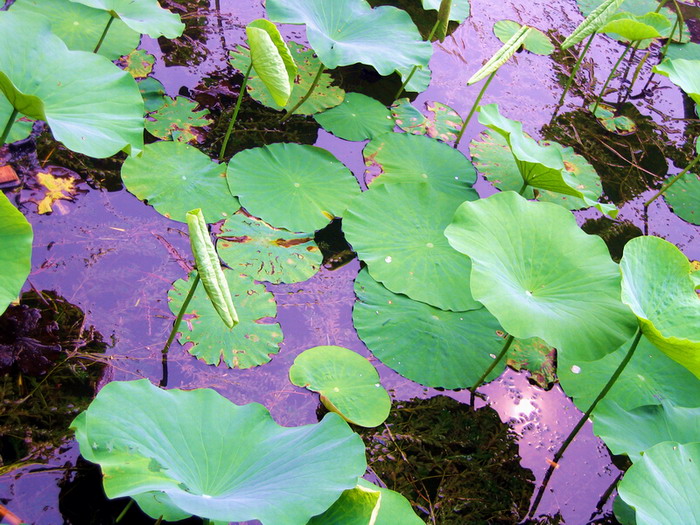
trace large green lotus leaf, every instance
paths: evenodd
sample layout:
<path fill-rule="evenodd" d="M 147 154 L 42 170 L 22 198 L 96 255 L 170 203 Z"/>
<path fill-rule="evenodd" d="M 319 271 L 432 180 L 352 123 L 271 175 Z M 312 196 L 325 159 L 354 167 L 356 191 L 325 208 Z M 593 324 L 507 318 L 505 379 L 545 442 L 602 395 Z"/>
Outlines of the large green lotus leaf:
<path fill-rule="evenodd" d="M 139 33 L 147 34 L 153 38 L 163 36 L 169 39 L 177 38 L 181 36 L 185 28 L 178 15 L 160 7 L 158 0 L 70 0 L 74 2 L 106 11 L 122 21 L 129 27 Z"/>
<path fill-rule="evenodd" d="M 217 251 L 224 262 L 230 267 L 252 277 L 256 280 L 277 283 L 291 283 L 304 281 L 312 277 L 319 269 L 322 263 L 323 256 L 315 242 L 313 235 L 294 233 L 272 227 L 260 219 L 237 213 L 225 221 L 218 236 Z"/>
<path fill-rule="evenodd" d="M 700 74 L 697 73 L 700 69 L 700 60 L 688 60 L 687 59 L 665 59 L 661 64 L 654 66 L 653 71 L 668 77 L 673 82 L 677 85 L 696 102 L 700 104 Z"/>
<path fill-rule="evenodd" d="M 374 525 L 395 525 L 399 523 L 402 525 L 424 525 L 424 523 L 415 513 L 409 501 L 399 493 L 389 489 L 380 487 L 361 478 L 358 481 L 358 485 L 371 490 L 379 491 L 381 495 L 380 506 Z"/>
<path fill-rule="evenodd" d="M 696 225 L 700 225 L 700 176 L 696 175 L 692 173 L 688 173 L 666 191 L 664 198 L 672 209 L 674 213 L 686 221 Z"/>
<path fill-rule="evenodd" d="M 444 104 L 437 102 L 426 102 L 426 109 L 430 115 L 426 116 L 413 106 L 408 98 L 403 98 L 394 102 L 391 108 L 392 116 L 397 126 L 403 130 L 416 135 L 426 135 L 444 142 L 454 142 L 462 126 L 463 120 L 455 110 Z"/>
<path fill-rule="evenodd" d="M 394 125 L 390 111 L 382 104 L 375 99 L 359 93 L 347 93 L 343 102 L 339 105 L 315 116 L 315 120 L 325 129 L 340 138 L 352 141 L 360 141 L 374 138 L 385 133 L 392 132 Z"/>
<path fill-rule="evenodd" d="M 470 15 L 470 5 L 469 0 L 453 0 L 452 3 L 449 20 L 455 21 L 461 23 Z M 439 11 L 441 0 L 422 0 L 422 5 L 425 10 L 434 10 Z"/>
<path fill-rule="evenodd" d="M 451 247 L 443 233 L 458 206 L 464 201 L 478 199 L 478 194 L 472 189 L 464 189 L 451 195 L 437 190 L 425 183 L 393 183 L 378 185 L 360 195 L 352 202 L 343 219 L 343 229 L 347 239 L 360 259 L 366 263 L 371 275 L 394 293 L 402 293 L 417 301 L 421 301 L 445 310 L 462 311 L 480 308 L 480 304 L 473 299 L 468 284 L 468 276 L 471 268 L 470 259 Z"/>
<path fill-rule="evenodd" d="M 681 444 L 673 442 L 664 442 L 646 451 L 641 458 L 637 460 L 627 472 L 618 486 L 618 492 L 626 503 L 636 510 L 636 525 L 672 525 L 700 523 L 700 504 L 700 442 Z"/>
<path fill-rule="evenodd" d="M 177 97 L 173 99 L 166 97 L 164 105 L 146 119 L 145 124 L 145 129 L 155 137 L 182 142 L 189 142 L 197 138 L 193 128 L 208 126 L 212 121 L 207 117 L 208 109 L 196 111 L 197 103 L 185 97 Z"/>
<path fill-rule="evenodd" d="M 300 45 L 290 40 L 287 44 L 298 68 L 297 76 L 293 86 L 292 92 L 286 106 L 282 107 L 275 102 L 260 78 L 252 70 L 247 85 L 247 92 L 254 99 L 264 105 L 279 110 L 284 109 L 288 110 L 295 106 L 306 94 L 310 88 L 316 75 L 321 63 L 312 50 Z M 323 72 L 310 96 L 300 107 L 295 110 L 295 114 L 301 114 L 308 115 L 317 113 L 336 106 L 343 101 L 345 93 L 342 88 L 332 85 L 333 79 L 329 74 Z M 230 64 L 240 71 L 246 72 L 250 64 L 250 50 L 239 45 L 236 50 L 230 52 Z"/>
<path fill-rule="evenodd" d="M 664 402 L 660 405 L 647 405 L 626 411 L 615 402 L 604 399 L 594 411 L 594 433 L 603 439 L 610 450 L 615 454 L 627 454 L 634 463 L 644 451 L 664 441 L 673 441 L 681 443 L 687 443 L 700 440 L 700 408 L 692 408 L 678 407 L 668 402 Z"/>
<path fill-rule="evenodd" d="M 626 244 L 620 266 L 622 273 L 622 299 L 632 310 L 638 318 L 644 335 L 667 355 L 687 368 L 700 379 L 700 299 L 695 291 L 695 284 L 690 276 L 693 270 L 687 258 L 672 244 L 658 237 L 645 236 L 633 239 Z"/>
<path fill-rule="evenodd" d="M 382 496 L 381 492 L 372 488 L 362 486 L 358 484 L 356 487 L 344 491 L 340 497 L 327 511 L 320 515 L 312 518 L 307 525 L 374 525 L 380 508 Z"/>
<path fill-rule="evenodd" d="M 4 312 L 9 304 L 17 299 L 22 287 L 28 276 L 31 268 L 31 258 L 33 235 L 32 227 L 22 213 L 15 208 L 4 194 L 0 192 L 0 247 L 0 266 L 2 270 L 0 274 L 0 315 Z"/>
<path fill-rule="evenodd" d="M 355 292 L 358 299 L 353 309 L 353 321 L 359 336 L 371 352 L 386 365 L 405 377 L 426 386 L 449 388 L 470 388 L 491 363 L 504 343 L 498 334 L 500 326 L 493 316 L 484 308 L 463 312 L 451 312 L 435 308 L 402 295 L 393 293 L 377 282 L 363 269 L 355 281 Z M 487 380 L 495 379 L 503 370 L 505 364 L 496 367 Z"/>
<path fill-rule="evenodd" d="M 255 283 L 251 277 L 232 271 L 224 272 L 238 316 L 238 324 L 231 330 L 225 325 L 212 305 L 202 286 L 197 288 L 186 311 L 187 330 L 183 326 L 179 341 L 182 345 L 190 341 L 195 344 L 188 349 L 190 353 L 208 364 L 219 365 L 222 361 L 230 368 L 249 368 L 269 362 L 272 354 L 276 354 L 283 339 L 282 331 L 278 323 L 263 323 L 262 319 L 275 317 L 277 309 L 273 295 L 265 290 L 265 286 Z M 189 290 L 191 282 L 181 279 L 175 282 L 168 295 L 170 300 L 169 306 L 173 314 L 177 314 Z"/>
<path fill-rule="evenodd" d="M 46 120 L 55 138 L 74 151 L 98 158 L 108 157 L 123 149 L 137 154 L 143 147 L 143 101 L 133 78 L 113 64 L 105 57 L 82 51 L 69 51 L 61 39 L 51 32 L 48 19 L 28 13 L 9 12 L 0 12 L 0 34 L 12 35 L 0 48 L 0 89 L 19 112 L 31 118 Z"/>
<path fill-rule="evenodd" d="M 152 206 L 160 213 L 173 220 L 184 222 L 187 211 L 196 208 L 201 208 L 207 223 L 213 223 L 230 216 L 241 207 L 238 200 L 230 194 L 224 175 L 225 165 L 216 164 L 207 156 L 188 144 L 179 142 L 163 141 L 147 145 L 141 155 L 137 157 L 131 156 L 123 163 L 121 172 L 122 180 L 129 191 Z"/>
<path fill-rule="evenodd" d="M 541 31 L 535 28 L 530 28 L 532 29 L 527 35 L 522 45 L 526 50 L 539 55 L 549 55 L 554 52 L 554 47 L 550 39 Z M 502 20 L 495 23 L 493 29 L 494 33 L 501 42 L 505 44 L 511 38 L 521 29 L 522 25 L 517 22 L 510 20 Z"/>
<path fill-rule="evenodd" d="M 33 121 L 22 115 L 17 115 L 14 123 L 6 140 L 8 144 L 27 138 L 31 133 L 33 125 Z M 0 93 L 0 127 L 4 129 L 12 114 L 13 110 L 12 106 L 2 93 Z"/>
<path fill-rule="evenodd" d="M 289 371 L 290 381 L 294 384 L 319 393 L 323 404 L 330 410 L 339 414 L 350 423 L 365 427 L 375 427 L 384 422 L 388 416 L 391 406 L 391 401 L 387 392 L 380 384 L 379 375 L 374 367 L 367 359 L 347 348 L 336 346 L 318 346 L 309 349 L 298 355 Z"/>
<path fill-rule="evenodd" d="M 322 62 L 331 69 L 341 66 L 361 63 L 373 66 L 382 75 L 391 75 L 395 70 L 406 76 L 417 65 L 427 68 L 433 49 L 431 43 L 423 41 L 418 30 L 406 12 L 391 6 L 383 6 L 372 9 L 365 0 L 334 0 L 331 4 L 326 0 L 268 0 L 266 4 L 267 14 L 272 21 L 293 24 L 306 24 L 307 39 Z M 421 84 L 419 75 L 415 75 L 406 87 L 413 92 Z"/>
<path fill-rule="evenodd" d="M 72 424 L 82 452 L 89 460 L 100 464 L 103 470 L 105 493 L 111 498 L 160 492 L 184 512 L 213 520 L 244 521 L 257 519 L 266 524 L 303 525 L 314 515 L 324 512 L 347 489 L 354 487 L 366 465 L 363 442 L 337 414 L 328 414 L 320 423 L 292 428 L 281 427 L 273 421 L 267 409 L 256 403 L 237 406 L 209 388 L 189 391 L 159 389 L 146 380 L 128 382 L 111 382 L 103 388 L 89 407 Z"/>
<path fill-rule="evenodd" d="M 26 12 L 41 15 L 49 19 L 52 32 L 61 38 L 70 50 L 75 50 L 93 52 L 111 16 L 102 10 L 92 8 L 67 0 L 17 0 L 11 7 L 12 12 Z M 127 26 L 120 20 L 114 20 L 100 48 L 98 53 L 112 60 L 128 54 L 138 46 L 141 35 Z"/>
<path fill-rule="evenodd" d="M 327 150 L 313 146 L 285 143 L 275 144 L 241 151 L 230 160 L 227 172 L 227 179 L 231 192 L 238 197 L 247 211 L 273 226 L 296 232 L 312 232 L 326 226 L 333 218 L 342 216 L 352 198 L 360 192 L 359 185 L 350 171 Z"/>
<path fill-rule="evenodd" d="M 539 337 L 562 353 L 575 355 L 588 360 L 595 359 L 615 350 L 633 334 L 637 325 L 633 315 L 620 300 L 620 276 L 618 267 L 610 258 L 609 251 L 600 237 L 585 234 L 577 225 L 575 217 L 562 207 L 549 203 L 528 201 L 515 192 L 501 192 L 475 202 L 466 202 L 460 206 L 445 233 L 452 246 L 470 257 L 472 262 L 471 285 L 472 295 L 496 317 L 508 333 L 518 338 Z"/>
<path fill-rule="evenodd" d="M 476 171 L 467 158 L 460 152 L 443 143 L 433 140 L 428 137 L 406 133 L 389 133 L 380 136 L 369 142 L 363 151 L 366 167 L 365 182 L 373 187 L 396 182 L 429 183 L 434 189 L 451 194 L 463 195 L 465 189 L 470 188 L 476 180 Z"/>

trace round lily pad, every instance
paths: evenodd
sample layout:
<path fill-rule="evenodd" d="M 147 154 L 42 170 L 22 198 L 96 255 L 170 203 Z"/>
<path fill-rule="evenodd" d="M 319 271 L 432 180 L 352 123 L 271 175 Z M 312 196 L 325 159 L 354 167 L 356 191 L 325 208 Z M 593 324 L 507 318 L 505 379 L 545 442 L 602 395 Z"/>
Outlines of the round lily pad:
<path fill-rule="evenodd" d="M 173 99 L 166 97 L 164 105 L 146 119 L 145 124 L 146 130 L 154 136 L 164 139 L 170 139 L 182 142 L 190 142 L 196 138 L 193 128 L 206 126 L 212 123 L 211 119 L 206 118 L 209 110 L 196 111 L 197 103 L 185 97 L 177 97 Z"/>
<path fill-rule="evenodd" d="M 539 55 L 548 55 L 552 54 L 554 50 L 554 46 L 549 38 L 540 30 L 531 27 L 531 29 L 524 41 L 523 46 L 526 50 Z M 495 35 L 504 44 L 520 30 L 522 25 L 517 22 L 510 20 L 502 20 L 495 23 L 493 29 Z"/>
<path fill-rule="evenodd" d="M 348 204 L 360 191 L 359 185 L 350 171 L 329 152 L 324 149 L 312 146 L 286 143 L 277 143 L 272 145 L 244 150 L 235 155 L 229 163 L 227 174 L 228 183 L 232 193 L 238 197 L 247 211 L 275 227 L 297 232 L 312 232 L 326 226 L 333 218 L 342 216 Z"/>
<path fill-rule="evenodd" d="M 299 234 L 272 227 L 260 219 L 237 213 L 225 221 L 218 236 L 217 250 L 222 260 L 233 269 L 250 276 L 259 281 L 292 283 L 304 281 L 310 278 L 319 270 L 323 257 L 311 234 Z"/>
<path fill-rule="evenodd" d="M 390 112 L 383 104 L 372 98 L 359 93 L 347 93 L 343 102 L 339 105 L 315 116 L 315 120 L 326 130 L 343 139 L 353 141 L 361 141 L 373 138 L 393 130 L 394 124 Z"/>
<path fill-rule="evenodd" d="M 130 156 L 124 163 L 121 172 L 123 182 L 129 191 L 155 208 L 158 212 L 171 219 L 185 223 L 185 213 L 195 208 L 201 208 L 207 223 L 213 223 L 230 216 L 241 207 L 238 200 L 230 194 L 224 177 L 225 165 L 216 164 L 207 156 L 195 148 L 184 143 L 167 141 L 148 144 L 141 155 L 137 157 Z"/>
<path fill-rule="evenodd" d="M 153 38 L 164 37 L 171 39 L 181 37 L 185 27 L 181 21 L 180 16 L 160 7 L 158 0 L 72 0 L 70 1 L 112 13 L 134 31 L 147 34 Z"/>
<path fill-rule="evenodd" d="M 224 270 L 225 275 L 238 316 L 238 324 L 230 329 L 223 322 L 211 303 L 203 287 L 198 286 L 187 309 L 183 323 L 180 327 L 181 335 L 178 340 L 182 344 L 189 342 L 195 343 L 187 351 L 208 364 L 219 365 L 222 361 L 230 368 L 249 368 L 269 362 L 272 354 L 276 354 L 283 339 L 282 331 L 278 323 L 263 323 L 262 319 L 275 317 L 277 308 L 273 295 L 265 290 L 264 286 L 254 282 L 252 278 L 234 271 Z M 191 282 L 181 279 L 175 282 L 168 295 L 170 300 L 169 307 L 173 313 L 177 314 L 189 290 Z"/>
<path fill-rule="evenodd" d="M 673 184 L 664 194 L 664 198 L 672 209 L 674 213 L 684 220 L 696 225 L 700 225 L 700 176 L 688 172 L 685 176 Z"/>
<path fill-rule="evenodd" d="M 17 298 L 30 272 L 33 235 L 32 228 L 23 214 L 12 205 L 4 193 L 0 192 L 0 230 L 0 244 L 3 248 L 0 252 L 0 266 L 3 270 L 0 274 L 0 315 L 4 312 L 9 304 Z"/>
<path fill-rule="evenodd" d="M 133 51 L 124 57 L 120 62 L 124 69 L 130 73 L 135 79 L 139 79 L 147 77 L 152 72 L 155 61 L 155 56 L 142 49 L 138 49 Z"/>
<path fill-rule="evenodd" d="M 598 103 L 597 108 L 595 103 L 592 103 L 588 106 L 591 111 L 595 108 L 594 114 L 599 123 L 609 132 L 624 136 L 632 134 L 637 131 L 637 124 L 631 119 L 624 115 L 616 116 L 615 108 L 602 103 Z"/>
<path fill-rule="evenodd" d="M 374 427 L 380 425 L 388 416 L 391 406 L 391 400 L 386 390 L 381 386 L 379 376 L 373 365 L 365 358 L 349 349 L 337 346 L 319 346 L 306 350 L 297 357 L 289 372 L 290 379 L 293 384 L 304 387 L 320 394 L 322 403 L 330 410 L 339 414 L 350 423 L 365 427 Z"/>
<path fill-rule="evenodd" d="M 419 135 L 426 135 L 444 142 L 454 142 L 463 124 L 462 119 L 456 111 L 447 105 L 437 102 L 427 102 L 425 105 L 428 112 L 428 116 L 423 115 L 417 108 L 413 106 L 408 98 L 403 98 L 394 102 L 391 108 L 392 116 L 396 125 L 406 132 Z"/>
<path fill-rule="evenodd" d="M 500 326 L 493 316 L 484 308 L 465 312 L 452 312 L 441 310 L 399 294 L 394 294 L 372 278 L 364 268 L 355 280 L 355 291 L 357 298 L 353 312 L 353 321 L 359 336 L 371 352 L 386 365 L 403 376 L 426 386 L 449 388 L 464 388 L 472 386 L 493 361 L 503 344 L 498 334 Z M 505 364 L 495 369 L 487 380 L 495 378 L 503 371 Z"/>
<path fill-rule="evenodd" d="M 468 189 L 451 195 L 438 191 L 428 184 L 402 183 L 393 183 L 376 186 L 362 194 L 352 202 L 343 219 L 343 229 L 349 242 L 360 258 L 367 264 L 370 274 L 393 292 L 406 294 L 411 298 L 446 310 L 461 311 L 480 308 L 480 304 L 472 298 L 468 282 L 471 266 L 470 259 L 450 246 L 443 232 L 452 219 L 456 209 L 464 200 L 476 200 L 479 196 L 474 190 Z"/>

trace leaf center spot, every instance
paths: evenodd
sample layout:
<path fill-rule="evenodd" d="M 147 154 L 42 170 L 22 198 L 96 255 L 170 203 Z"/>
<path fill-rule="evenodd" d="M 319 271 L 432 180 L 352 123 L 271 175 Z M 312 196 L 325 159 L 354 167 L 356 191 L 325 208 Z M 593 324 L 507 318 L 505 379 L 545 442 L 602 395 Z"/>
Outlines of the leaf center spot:
<path fill-rule="evenodd" d="M 300 183 L 296 182 L 294 183 L 294 187 L 299 188 L 301 186 Z"/>
<path fill-rule="evenodd" d="M 334 392 L 340 392 L 340 389 L 337 387 L 335 387 L 333 388 Z"/>
<path fill-rule="evenodd" d="M 387 263 L 391 263 L 392 262 L 392 258 L 391 256 L 387 256 L 385 259 L 386 264 Z"/>
<path fill-rule="evenodd" d="M 426 243 L 426 246 L 429 248 L 433 248 L 434 246 L 434 244 L 430 242 Z"/>
<path fill-rule="evenodd" d="M 525 294 L 530 297 L 533 295 L 531 291 L 527 290 L 526 289 Z"/>
<path fill-rule="evenodd" d="M 425 179 L 429 178 L 427 177 L 429 176 L 425 173 L 421 174 L 421 177 Z"/>

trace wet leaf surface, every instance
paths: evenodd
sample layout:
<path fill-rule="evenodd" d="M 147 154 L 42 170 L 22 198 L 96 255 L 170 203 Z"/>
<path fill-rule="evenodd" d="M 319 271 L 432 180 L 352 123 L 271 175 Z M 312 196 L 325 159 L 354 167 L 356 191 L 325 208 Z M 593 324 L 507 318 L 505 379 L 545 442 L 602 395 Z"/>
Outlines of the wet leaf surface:
<path fill-rule="evenodd" d="M 187 143 L 198 139 L 200 132 L 196 129 L 211 124 L 211 120 L 207 118 L 208 110 L 196 110 L 198 104 L 184 97 L 177 97 L 174 99 L 166 98 L 165 104 L 147 118 L 145 122 L 146 130 L 155 137 Z"/>

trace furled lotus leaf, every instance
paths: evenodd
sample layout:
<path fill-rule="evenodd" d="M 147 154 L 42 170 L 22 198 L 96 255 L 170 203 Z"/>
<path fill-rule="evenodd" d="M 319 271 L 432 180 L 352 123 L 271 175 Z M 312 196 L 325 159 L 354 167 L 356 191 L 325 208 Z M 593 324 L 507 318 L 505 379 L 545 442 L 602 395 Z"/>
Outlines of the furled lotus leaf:
<path fill-rule="evenodd" d="M 70 50 L 75 50 L 93 52 L 111 16 L 102 10 L 90 8 L 84 5 L 67 0 L 17 0 L 11 7 L 12 12 L 27 12 L 41 15 L 49 19 L 52 32 L 61 38 Z M 114 20 L 100 48 L 98 53 L 112 60 L 128 54 L 138 46 L 141 35 L 127 26 L 120 20 Z"/>
<path fill-rule="evenodd" d="M 368 489 L 381 492 L 380 507 L 375 524 L 373 525 L 394 525 L 399 522 L 402 525 L 424 525 L 424 523 L 415 513 L 408 500 L 399 493 L 389 489 L 380 487 L 360 478 L 357 484 Z"/>
<path fill-rule="evenodd" d="M 379 375 L 373 365 L 365 358 L 349 349 L 337 346 L 319 346 L 309 349 L 297 356 L 289 372 L 290 379 L 293 384 L 304 387 L 320 394 L 321 400 L 328 409 L 339 414 L 350 423 L 365 427 L 374 427 L 380 425 L 388 416 L 391 406 L 391 401 L 387 392 L 380 384 Z"/>
<path fill-rule="evenodd" d="M 451 245 L 472 259 L 471 288 L 474 299 L 484 304 L 508 333 L 518 338 L 539 337 L 562 353 L 590 360 L 598 358 L 613 351 L 632 336 L 637 325 L 631 312 L 620 300 L 620 278 L 618 266 L 611 260 L 606 244 L 599 237 L 585 234 L 577 225 L 575 218 L 570 212 L 555 204 L 528 201 L 514 192 L 502 192 L 474 202 L 466 202 L 459 207 L 452 222 L 444 231 Z"/>
<path fill-rule="evenodd" d="M 449 388 L 464 388 L 472 386 L 487 367 L 491 365 L 494 357 L 503 345 L 503 341 L 498 335 L 501 326 L 485 308 L 463 312 L 453 312 L 441 310 L 399 294 L 394 294 L 377 282 L 363 269 L 355 281 L 355 291 L 357 298 L 353 312 L 353 321 L 359 336 L 373 354 L 386 365 L 403 376 L 426 386 Z M 495 379 L 503 370 L 505 363 L 493 371 L 487 380 Z"/>
<path fill-rule="evenodd" d="M 444 142 L 454 142 L 463 122 L 457 111 L 446 105 L 438 102 L 426 102 L 426 108 L 429 113 L 427 117 L 411 104 L 409 98 L 403 98 L 394 102 L 391 108 L 392 116 L 396 125 L 406 132 L 418 135 L 426 135 Z"/>
<path fill-rule="evenodd" d="M 231 329 L 226 326 L 212 305 L 205 291 L 200 286 L 196 290 L 186 311 L 185 319 L 187 327 L 182 324 L 179 342 L 183 344 L 190 342 L 194 343 L 188 351 L 208 364 L 219 365 L 222 361 L 230 368 L 248 368 L 260 365 L 270 361 L 271 355 L 277 353 L 283 337 L 279 324 L 262 323 L 262 319 L 275 317 L 277 308 L 273 295 L 265 290 L 264 286 L 255 283 L 251 277 L 232 271 L 224 270 L 224 274 L 238 315 L 238 324 Z M 168 295 L 170 300 L 169 306 L 174 315 L 178 313 L 190 287 L 190 282 L 181 279 L 175 282 Z"/>
<path fill-rule="evenodd" d="M 227 179 L 231 192 L 238 197 L 247 211 L 275 227 L 297 232 L 311 232 L 323 228 L 335 217 L 342 216 L 348 204 L 360 191 L 359 185 L 350 171 L 329 152 L 324 149 L 312 146 L 287 143 L 277 143 L 262 147 L 247 149 L 236 154 L 228 164 Z"/>
<path fill-rule="evenodd" d="M 467 82 L 467 86 L 473 84 L 485 78 L 494 73 L 514 55 L 521 47 L 533 29 L 527 26 L 522 26 L 517 32 L 512 35 L 510 39 L 505 42 L 502 47 L 497 50 L 494 54 L 477 72 L 473 74 Z"/>
<path fill-rule="evenodd" d="M 184 143 L 166 141 L 149 144 L 145 147 L 142 155 L 137 157 L 131 156 L 124 162 L 121 172 L 123 182 L 129 191 L 155 208 L 158 212 L 171 219 L 185 223 L 185 213 L 196 207 L 201 208 L 207 223 L 216 222 L 235 213 L 241 207 L 237 199 L 230 194 L 224 177 L 225 165 L 216 164 L 207 156 L 195 148 Z"/>
<path fill-rule="evenodd" d="M 219 233 L 217 247 L 219 255 L 228 266 L 259 281 L 292 283 L 304 281 L 312 277 L 319 269 L 323 258 L 312 234 L 294 233 L 272 227 L 262 220 L 239 213 L 226 220 Z"/>
<path fill-rule="evenodd" d="M 13 143 L 26 138 L 30 135 L 33 125 L 33 121 L 21 115 L 17 115 L 14 123 L 6 140 L 7 143 Z M 4 128 L 12 114 L 13 108 L 5 96 L 0 93 L 0 127 Z"/>
<path fill-rule="evenodd" d="M 315 116 L 315 120 L 325 129 L 338 137 L 346 140 L 357 141 L 367 140 L 392 131 L 394 127 L 390 112 L 384 105 L 372 98 L 359 93 L 347 93 L 343 102 L 339 105 Z"/>
<path fill-rule="evenodd" d="M 17 299 L 22 287 L 28 276 L 31 268 L 31 258 L 33 235 L 32 227 L 22 213 L 15 208 L 4 194 L 0 192 L 0 244 L 0 266 L 2 270 L 0 274 L 0 315 L 4 312 L 9 304 Z"/>
<path fill-rule="evenodd" d="M 696 293 L 693 280 L 690 276 L 693 270 L 687 258 L 672 244 L 658 237 L 646 236 L 633 239 L 626 244 L 620 266 L 622 273 L 622 299 L 632 310 L 638 318 L 643 334 L 661 350 L 673 359 L 687 368 L 700 379 L 700 299 Z"/>
<path fill-rule="evenodd" d="M 159 138 L 187 143 L 197 138 L 194 128 L 206 126 L 213 122 L 207 117 L 208 109 L 196 111 L 197 103 L 181 96 L 174 98 L 166 97 L 164 105 L 146 119 L 145 124 L 146 130 L 154 136 Z"/>
<path fill-rule="evenodd" d="M 366 167 L 365 182 L 372 187 L 399 182 L 412 183 L 427 183 L 436 190 L 457 195 L 463 195 L 464 190 L 470 188 L 476 180 L 476 170 L 465 156 L 455 149 L 427 137 L 404 133 L 389 133 L 380 136 L 369 142 L 363 151 Z"/>
<path fill-rule="evenodd" d="M 157 38 L 161 36 L 171 39 L 181 36 L 185 27 L 178 15 L 160 7 L 158 0 L 72 0 L 70 1 L 106 11 L 122 21 L 133 30 L 139 33 L 147 34 L 153 38 Z"/>
<path fill-rule="evenodd" d="M 469 258 L 451 247 L 443 233 L 458 206 L 465 200 L 474 200 L 479 197 L 474 190 L 468 189 L 449 194 L 437 190 L 427 183 L 388 183 L 374 187 L 360 195 L 352 202 L 343 219 L 343 229 L 347 239 L 360 259 L 366 263 L 371 275 L 394 293 L 402 293 L 417 301 L 421 301 L 445 310 L 460 311 L 480 308 L 480 304 L 472 298 L 467 279 L 471 268 Z"/>
<path fill-rule="evenodd" d="M 664 193 L 664 198 L 670 206 L 675 214 L 686 221 L 696 225 L 700 225 L 700 210 L 697 205 L 700 201 L 700 177 L 693 173 L 687 173 L 684 177 L 677 181 Z"/>
<path fill-rule="evenodd" d="M 329 414 L 318 424 L 287 428 L 277 425 L 263 406 L 255 403 L 237 406 L 209 388 L 189 391 L 159 389 L 145 380 L 128 382 L 111 382 L 103 388 L 89 407 L 72 424 L 83 455 L 103 468 L 105 493 L 111 498 L 134 496 L 141 502 L 144 494 L 161 492 L 166 498 L 165 510 L 172 514 L 173 505 L 188 514 L 215 520 L 236 521 L 260 520 L 264 524 L 285 524 L 304 525 L 314 515 L 322 513 L 338 499 L 344 490 L 354 487 L 366 468 L 363 442 L 337 414 Z M 147 508 L 158 517 L 157 500 L 152 498 Z"/>
<path fill-rule="evenodd" d="M 373 66 L 382 75 L 389 75 L 395 71 L 406 77 L 416 64 L 426 69 L 432 53 L 432 44 L 423 40 L 407 12 L 391 6 L 383 6 L 372 9 L 365 0 L 334 0 L 331 4 L 326 0 L 267 0 L 266 5 L 268 17 L 274 22 L 294 24 L 305 24 L 308 41 L 323 63 L 331 69 L 341 66 L 361 63 Z M 412 91 L 423 91 L 427 86 L 415 75 L 405 88 Z"/>
<path fill-rule="evenodd" d="M 700 442 L 682 444 L 665 441 L 644 452 L 642 458 L 637 460 L 627 472 L 618 486 L 618 491 L 623 500 L 636 510 L 636 525 L 671 525 L 700 523 L 700 467 Z"/>
<path fill-rule="evenodd" d="M 532 30 L 527 35 L 523 43 L 524 49 L 535 54 L 544 55 L 549 55 L 554 51 L 554 47 L 549 38 L 541 31 L 535 28 L 531 28 Z M 517 22 L 510 20 L 502 20 L 495 23 L 493 29 L 494 33 L 504 44 L 523 27 Z"/>
<path fill-rule="evenodd" d="M 670 29 L 671 25 L 667 17 L 660 13 L 649 12 L 641 16 L 637 16 L 628 12 L 623 12 L 612 16 L 605 25 L 599 28 L 599 32 L 613 34 L 626 41 L 634 42 L 663 37 L 664 33 Z"/>
<path fill-rule="evenodd" d="M 455 21 L 461 24 L 470 15 L 470 5 L 469 0 L 453 0 L 450 12 L 449 20 Z M 442 0 L 422 0 L 422 5 L 425 10 L 434 10 L 438 11 Z"/>
<path fill-rule="evenodd" d="M 247 24 L 246 31 L 250 48 L 250 53 L 256 73 L 278 105 L 283 106 L 289 101 L 297 71 L 297 67 L 283 39 L 275 25 L 264 19 L 259 19 Z"/>
<path fill-rule="evenodd" d="M 595 32 L 607 22 L 610 17 L 614 15 L 625 0 L 604 0 L 588 13 L 584 21 L 562 42 L 561 47 L 564 50 L 577 44 Z"/>
<path fill-rule="evenodd" d="M 320 515 L 312 518 L 307 525 L 374 525 L 381 505 L 382 493 L 377 489 L 363 486 L 358 484 L 356 487 L 344 491 L 340 497 L 327 511 Z"/>
<path fill-rule="evenodd" d="M 98 158 L 107 157 L 123 149 L 137 153 L 143 148 L 143 101 L 133 78 L 113 64 L 105 57 L 82 51 L 69 51 L 61 39 L 51 32 L 48 19 L 28 13 L 9 12 L 0 12 L 0 34 L 12 35 L 0 48 L 0 90 L 19 112 L 31 118 L 46 120 L 55 138 L 74 151 Z"/>
<path fill-rule="evenodd" d="M 661 64 L 654 66 L 653 71 L 668 77 L 673 82 L 686 92 L 696 103 L 700 103 L 700 76 L 698 73 L 700 66 L 700 60 L 689 60 L 677 58 L 679 59 L 665 59 Z"/>

